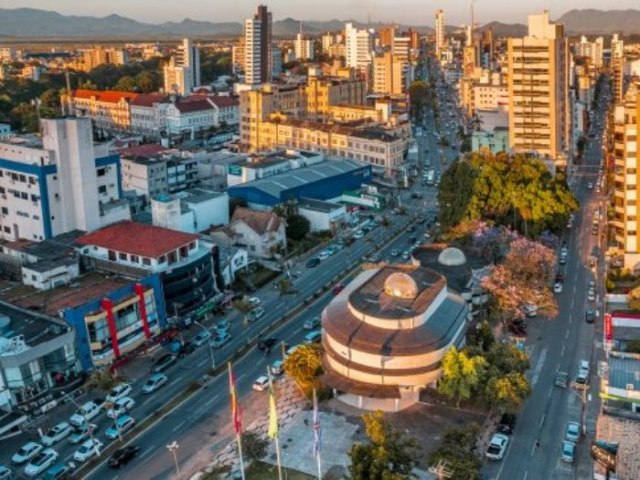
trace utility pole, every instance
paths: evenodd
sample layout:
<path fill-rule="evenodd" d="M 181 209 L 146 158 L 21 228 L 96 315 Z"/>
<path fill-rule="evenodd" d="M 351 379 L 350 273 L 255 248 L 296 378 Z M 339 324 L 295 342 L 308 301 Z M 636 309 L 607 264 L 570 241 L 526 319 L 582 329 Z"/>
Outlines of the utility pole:
<path fill-rule="evenodd" d="M 572 392 L 580 398 L 581 402 L 581 416 L 582 432 L 585 436 L 587 432 L 586 429 L 587 397 L 587 392 L 589 388 L 587 383 L 583 384 L 576 382 L 572 382 L 571 386 L 572 388 Z"/>

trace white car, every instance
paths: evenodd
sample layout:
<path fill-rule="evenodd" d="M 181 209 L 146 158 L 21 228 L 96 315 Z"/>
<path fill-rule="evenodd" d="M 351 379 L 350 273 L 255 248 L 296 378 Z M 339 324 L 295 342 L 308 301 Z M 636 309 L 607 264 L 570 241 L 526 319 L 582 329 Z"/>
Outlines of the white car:
<path fill-rule="evenodd" d="M 42 438 L 42 444 L 47 447 L 51 446 L 70 435 L 73 429 L 73 428 L 69 423 L 65 422 L 61 422 L 50 429 L 46 433 Z"/>
<path fill-rule="evenodd" d="M 74 426 L 79 426 L 86 421 L 90 420 L 94 418 L 101 413 L 102 409 L 96 403 L 92 401 L 88 401 L 81 406 L 70 418 L 69 423 Z"/>
<path fill-rule="evenodd" d="M 193 338 L 192 343 L 195 347 L 199 347 L 207 343 L 211 337 L 211 333 L 207 330 L 202 330 Z"/>
<path fill-rule="evenodd" d="M 497 433 L 492 436 L 488 449 L 485 454 L 486 457 L 493 460 L 501 460 L 504 458 L 508 445 L 509 439 L 506 435 Z"/>
<path fill-rule="evenodd" d="M 0 480 L 8 480 L 12 477 L 12 473 L 11 469 L 5 466 L 0 464 Z"/>
<path fill-rule="evenodd" d="M 135 401 L 130 397 L 124 397 L 114 402 L 114 403 L 112 408 L 107 411 L 107 417 L 114 419 L 131 410 L 135 405 Z"/>
<path fill-rule="evenodd" d="M 263 391 L 267 389 L 269 384 L 269 380 L 268 377 L 263 375 L 263 376 L 258 377 L 255 381 L 252 386 L 253 390 L 259 391 Z"/>
<path fill-rule="evenodd" d="M 562 293 L 563 289 L 563 283 L 561 282 L 555 282 L 554 287 L 554 293 Z"/>
<path fill-rule="evenodd" d="M 148 380 L 145 383 L 142 388 L 142 393 L 149 394 L 155 391 L 167 382 L 169 378 L 165 374 L 161 373 L 157 373 L 150 376 Z"/>
<path fill-rule="evenodd" d="M 318 259 L 321 260 L 325 260 L 331 255 L 326 250 L 322 250 L 317 256 Z"/>
<path fill-rule="evenodd" d="M 322 331 L 320 330 L 314 330 L 307 334 L 304 338 L 304 343 L 308 345 L 309 345 L 320 342 L 322 337 Z"/>
<path fill-rule="evenodd" d="M 72 444 L 79 444 L 89 438 L 91 434 L 91 432 L 95 432 L 97 429 L 97 425 L 92 423 L 88 424 L 84 423 L 80 426 L 75 428 L 73 433 L 69 436 L 69 442 Z"/>
<path fill-rule="evenodd" d="M 254 308 L 260 306 L 262 302 L 261 301 L 258 297 L 251 297 L 247 299 L 247 303 L 251 305 Z"/>
<path fill-rule="evenodd" d="M 132 390 L 131 384 L 126 383 L 121 383 L 113 388 L 110 393 L 106 398 L 106 401 L 112 403 L 118 400 L 131 394 Z"/>
<path fill-rule="evenodd" d="M 535 317 L 537 314 L 538 310 L 538 306 L 533 304 L 526 304 L 522 307 L 524 312 L 527 317 Z"/>
<path fill-rule="evenodd" d="M 99 440 L 94 438 L 95 439 L 90 439 L 84 442 L 80 447 L 74 454 L 73 457 L 75 461 L 82 463 L 86 461 L 95 455 L 102 450 L 103 446 L 103 442 Z"/>
<path fill-rule="evenodd" d="M 29 477 L 34 477 L 38 475 L 44 471 L 48 468 L 58 459 L 59 455 L 56 451 L 50 448 L 47 448 L 41 452 L 30 461 L 26 466 L 24 470 L 25 474 Z"/>
<path fill-rule="evenodd" d="M 596 298 L 595 295 L 595 290 L 589 290 L 587 294 L 587 300 L 591 302 L 594 302 Z"/>
<path fill-rule="evenodd" d="M 283 366 L 284 364 L 282 360 L 277 360 L 271 365 L 270 370 L 272 375 L 277 376 L 281 375 L 284 371 Z"/>
<path fill-rule="evenodd" d="M 363 238 L 364 234 L 365 233 L 361 230 L 358 230 L 353 234 L 353 238 L 358 239 L 359 239 Z"/>
<path fill-rule="evenodd" d="M 43 450 L 44 447 L 40 444 L 35 442 L 29 442 L 24 445 L 13 455 L 11 459 L 12 463 L 17 464 L 21 464 L 25 463 L 30 460 Z"/>

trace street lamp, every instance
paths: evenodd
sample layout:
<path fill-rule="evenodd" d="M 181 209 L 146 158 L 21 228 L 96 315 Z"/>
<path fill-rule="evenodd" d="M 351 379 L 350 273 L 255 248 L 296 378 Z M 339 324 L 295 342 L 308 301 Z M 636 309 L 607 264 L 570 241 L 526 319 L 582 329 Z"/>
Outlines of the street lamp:
<path fill-rule="evenodd" d="M 167 445 L 166 446 L 170 453 L 172 454 L 176 470 L 177 477 L 179 478 L 180 476 L 180 472 L 177 455 L 177 451 L 179 447 L 179 444 L 175 441 L 173 441 L 173 442 Z"/>
<path fill-rule="evenodd" d="M 207 341 L 207 342 L 209 349 L 211 361 L 211 368 L 215 370 L 215 360 L 214 355 L 213 348 L 210 341 Z M 205 331 L 208 333 L 210 333 L 208 329 L 198 321 L 194 320 L 194 324 L 198 325 L 200 327 Z"/>
<path fill-rule="evenodd" d="M 576 382 L 572 382 L 570 392 L 577 396 L 581 401 L 581 417 L 582 429 L 583 435 L 586 435 L 586 415 L 587 395 L 587 391 L 589 387 L 587 383 L 583 384 Z M 578 393 L 579 390 L 582 393 Z"/>

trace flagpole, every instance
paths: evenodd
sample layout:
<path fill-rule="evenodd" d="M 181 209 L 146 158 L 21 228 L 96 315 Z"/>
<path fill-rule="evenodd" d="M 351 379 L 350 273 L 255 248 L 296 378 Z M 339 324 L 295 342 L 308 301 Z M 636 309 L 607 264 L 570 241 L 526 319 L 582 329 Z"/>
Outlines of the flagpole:
<path fill-rule="evenodd" d="M 245 471 L 243 459 L 241 436 L 241 422 L 240 418 L 239 405 L 238 405 L 235 387 L 235 378 L 232 371 L 231 362 L 228 362 L 229 382 L 232 412 L 232 421 L 236 435 L 241 473 L 241 479 L 245 480 Z"/>
<path fill-rule="evenodd" d="M 240 433 L 236 433 L 236 437 L 238 448 L 241 473 L 241 480 L 245 480 L 245 470 L 244 466 L 242 448 L 241 437 Z"/>
<path fill-rule="evenodd" d="M 270 396 L 270 415 L 275 415 L 275 431 L 271 431 L 271 428 L 269 428 L 268 434 L 273 436 L 275 443 L 277 461 L 278 471 L 278 476 L 279 480 L 283 480 L 281 460 L 280 452 L 279 439 L 279 432 L 277 414 L 277 405 L 275 401 L 275 393 L 273 387 L 271 373 L 270 369 L 267 365 L 267 370 L 269 382 Z M 270 425 L 273 420 L 274 419 L 270 418 Z M 272 406 L 275 411 L 272 411 Z"/>
<path fill-rule="evenodd" d="M 320 449 L 320 427 L 318 415 L 318 405 L 316 391 L 314 387 L 313 392 L 313 419 L 314 441 L 314 447 L 317 464 L 318 474 L 318 480 L 322 480 L 321 460 Z"/>

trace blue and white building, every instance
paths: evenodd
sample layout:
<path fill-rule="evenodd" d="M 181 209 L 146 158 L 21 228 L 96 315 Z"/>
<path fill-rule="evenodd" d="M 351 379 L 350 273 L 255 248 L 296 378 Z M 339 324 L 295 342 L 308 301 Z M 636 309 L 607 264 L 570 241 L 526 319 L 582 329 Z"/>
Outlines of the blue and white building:
<path fill-rule="evenodd" d="M 60 119 L 46 119 L 41 121 L 41 136 L 11 136 L 0 141 L 0 239 L 15 241 L 21 239 L 40 241 L 77 229 L 89 232 L 118 221 L 130 219 L 130 210 L 128 202 L 122 198 L 122 192 L 119 156 L 110 152 L 105 145 L 93 145 L 91 120 L 76 118 Z"/>

